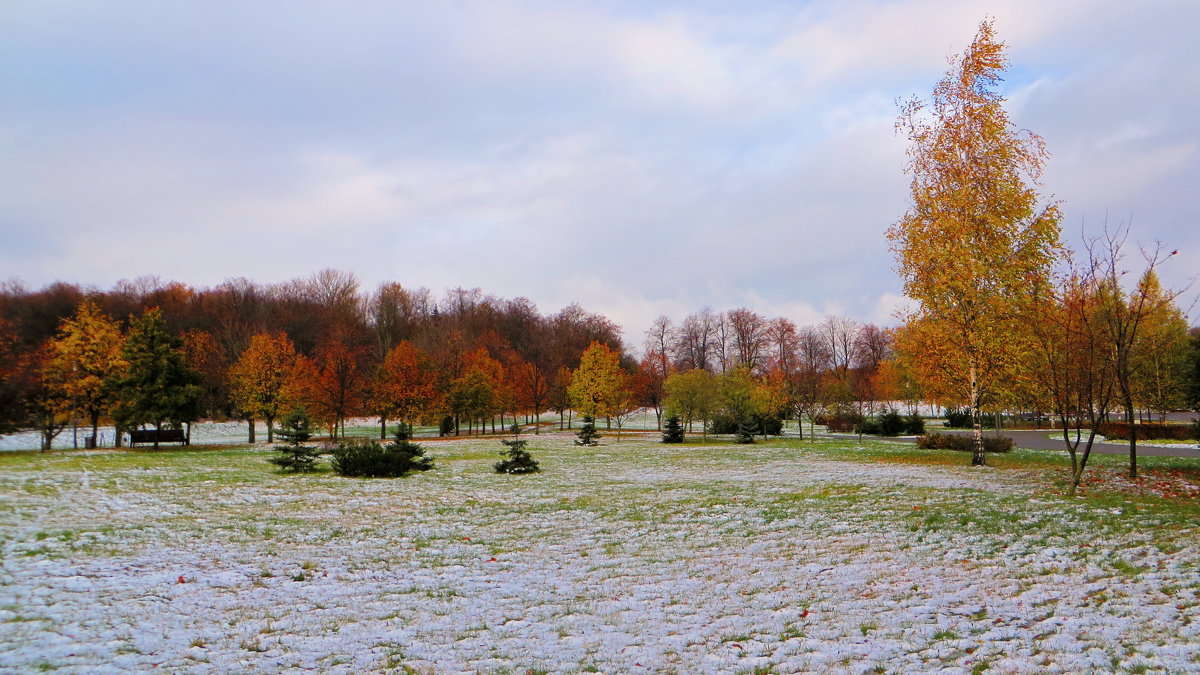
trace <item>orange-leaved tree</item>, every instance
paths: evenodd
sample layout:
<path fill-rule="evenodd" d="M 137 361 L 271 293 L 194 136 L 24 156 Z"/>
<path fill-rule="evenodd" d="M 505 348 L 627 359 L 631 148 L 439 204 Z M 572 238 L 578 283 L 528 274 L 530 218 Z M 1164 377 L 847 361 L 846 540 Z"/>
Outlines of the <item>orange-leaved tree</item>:
<path fill-rule="evenodd" d="M 364 401 L 366 378 L 361 365 L 365 352 L 364 348 L 349 345 L 341 332 L 337 331 L 334 335 L 326 338 L 319 347 L 313 362 L 315 374 L 309 384 L 309 403 L 316 418 L 326 422 L 333 437 L 345 436 L 345 418 L 358 414 Z"/>
<path fill-rule="evenodd" d="M 1056 205 L 1041 206 L 1035 188 L 1047 154 L 1040 136 L 1015 129 L 1003 107 L 1004 99 L 995 89 L 1007 64 L 1003 44 L 996 39 L 992 22 L 985 19 L 971 45 L 936 86 L 930 104 L 914 99 L 902 106 L 897 126 L 908 134 L 912 207 L 887 231 L 892 249 L 897 257 L 905 293 L 919 304 L 908 320 L 921 322 L 922 344 L 948 377 L 941 384 L 953 385 L 954 397 L 968 404 L 974 415 L 975 446 L 971 464 L 984 465 L 980 410 L 1004 385 L 1006 371 L 1028 345 L 1027 328 L 1020 319 L 1021 309 L 1031 301 L 1031 290 L 1047 277 L 1059 245 L 1059 211 Z"/>
<path fill-rule="evenodd" d="M 292 385 L 298 357 L 291 339 L 282 333 L 260 333 L 252 336 L 249 345 L 239 358 L 230 368 L 228 377 L 234 406 L 249 424 L 249 443 L 255 442 L 254 425 L 256 417 L 264 419 L 268 427 L 268 442 L 273 442 L 273 422 L 288 411 L 288 407 L 295 403 Z"/>
<path fill-rule="evenodd" d="M 434 409 L 439 398 L 436 383 L 436 376 L 427 358 L 410 341 L 402 340 L 389 351 L 377 372 L 370 396 L 370 407 L 372 412 L 380 417 L 381 438 L 386 437 L 386 425 L 388 418 L 411 424 Z"/>

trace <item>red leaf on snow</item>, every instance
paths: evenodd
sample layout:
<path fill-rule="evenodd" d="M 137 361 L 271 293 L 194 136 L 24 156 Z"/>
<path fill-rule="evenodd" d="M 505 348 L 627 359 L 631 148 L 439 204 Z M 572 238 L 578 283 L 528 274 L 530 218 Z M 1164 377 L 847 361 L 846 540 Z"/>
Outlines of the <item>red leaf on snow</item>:
<path fill-rule="evenodd" d="M 185 577 L 181 574 L 178 578 L 177 583 L 181 584 L 186 583 Z"/>

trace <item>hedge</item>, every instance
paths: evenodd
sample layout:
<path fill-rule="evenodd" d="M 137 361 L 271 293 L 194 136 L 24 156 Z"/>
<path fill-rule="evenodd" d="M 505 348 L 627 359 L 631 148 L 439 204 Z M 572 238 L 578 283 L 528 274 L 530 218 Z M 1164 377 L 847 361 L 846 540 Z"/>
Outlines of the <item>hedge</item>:
<path fill-rule="evenodd" d="M 931 433 L 917 438 L 917 447 L 924 449 L 945 449 L 963 452 L 972 452 L 974 448 L 974 439 L 972 435 L 958 434 L 945 434 Z M 1010 451 L 1014 448 L 1013 439 L 1005 437 L 998 438 L 994 437 L 983 437 L 984 451 L 990 453 L 1005 453 Z"/>
<path fill-rule="evenodd" d="M 1137 438 L 1144 440 L 1197 440 L 1197 425 L 1184 425 L 1157 423 L 1136 424 L 1137 430 Z M 1123 422 L 1107 422 L 1101 424 L 1098 429 L 1099 433 L 1110 439 L 1129 440 L 1130 424 Z"/>

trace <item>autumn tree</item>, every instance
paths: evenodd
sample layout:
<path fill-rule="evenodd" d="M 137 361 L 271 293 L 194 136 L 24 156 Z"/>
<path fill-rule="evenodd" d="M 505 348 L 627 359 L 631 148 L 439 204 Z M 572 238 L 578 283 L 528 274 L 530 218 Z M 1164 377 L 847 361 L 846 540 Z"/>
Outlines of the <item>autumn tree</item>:
<path fill-rule="evenodd" d="M 1041 137 L 1015 128 L 1003 107 L 1004 99 L 995 89 L 1007 64 L 1003 44 L 996 39 L 992 22 L 985 19 L 971 45 L 936 86 L 930 104 L 914 99 L 902 106 L 897 126 L 910 138 L 908 173 L 911 177 L 911 207 L 888 232 L 891 248 L 897 257 L 905 293 L 919 304 L 910 320 L 922 322 L 928 358 L 954 377 L 956 397 L 968 404 L 973 413 L 975 442 L 972 465 L 984 465 L 980 410 L 1001 389 L 1006 370 L 1018 359 L 1026 330 L 1019 320 L 1021 305 L 1029 301 L 1031 285 L 1046 276 L 1059 243 L 1059 211 L 1055 205 L 1039 206 L 1035 189 L 1046 154 Z"/>
<path fill-rule="evenodd" d="M 20 375 L 29 367 L 28 363 L 22 364 L 17 348 L 17 335 L 13 324 L 0 315 L 0 435 L 17 431 L 24 421 L 24 394 L 20 385 Z"/>
<path fill-rule="evenodd" d="M 824 406 L 823 376 L 832 361 L 828 346 L 820 330 L 814 327 L 806 327 L 798 332 L 796 338 L 796 367 L 789 379 L 790 398 L 796 410 L 798 425 L 802 423 L 802 418 L 808 417 L 810 424 L 810 439 L 815 442 L 815 420 Z"/>
<path fill-rule="evenodd" d="M 655 410 L 658 429 L 662 429 L 662 403 L 664 395 L 663 385 L 673 370 L 670 357 L 673 330 L 670 319 L 664 315 L 660 315 L 645 333 L 644 357 L 639 365 L 638 384 L 639 397 L 645 407 L 651 407 Z"/>
<path fill-rule="evenodd" d="M 161 431 L 165 423 L 175 426 L 193 422 L 198 418 L 201 392 L 201 375 L 189 366 L 182 351 L 183 341 L 168 333 L 160 310 L 152 308 L 133 320 L 129 333 L 122 347 L 122 359 L 128 364 L 123 373 L 112 381 L 115 403 L 113 415 L 119 429 L 132 429 L 139 426 L 152 425 L 156 431 Z M 153 447 L 158 448 L 158 438 L 156 434 Z"/>
<path fill-rule="evenodd" d="M 665 381 L 666 403 L 668 414 L 681 417 L 690 431 L 693 421 L 701 422 L 703 433 L 706 439 L 708 423 L 721 404 L 720 390 L 716 379 L 710 372 L 697 368 L 686 372 L 673 374 Z"/>
<path fill-rule="evenodd" d="M 35 350 L 22 356 L 20 367 L 14 372 L 14 389 L 20 393 L 20 400 L 14 403 L 13 412 L 21 412 L 20 421 L 31 425 L 39 431 L 41 451 L 51 450 L 53 441 L 71 421 L 72 407 L 67 391 L 66 382 L 69 373 L 64 371 L 62 361 L 57 359 L 52 344 L 48 342 Z"/>
<path fill-rule="evenodd" d="M 551 409 L 558 413 L 560 417 L 559 429 L 567 428 L 571 427 L 571 422 L 565 418 L 570 412 L 571 401 L 569 393 L 572 375 L 572 371 L 567 366 L 562 366 L 555 374 L 548 395 L 548 403 Z"/>
<path fill-rule="evenodd" d="M 1200 328 L 1194 327 L 1189 330 L 1190 349 L 1189 354 L 1189 363 L 1186 388 L 1186 403 L 1188 408 L 1194 411 L 1200 410 Z"/>
<path fill-rule="evenodd" d="M 1127 422 L 1130 426 L 1128 452 L 1130 477 L 1137 478 L 1137 434 L 1135 426 L 1135 399 L 1138 379 L 1145 364 L 1139 357 L 1139 347 L 1147 327 L 1154 323 L 1154 317 L 1168 313 L 1179 293 L 1164 291 L 1158 283 L 1156 269 L 1176 253 L 1164 251 L 1160 245 L 1142 252 L 1146 268 L 1134 287 L 1130 290 L 1122 285 L 1125 273 L 1123 248 L 1128 229 L 1111 231 L 1106 228 L 1104 234 L 1088 242 L 1088 255 L 1097 278 L 1097 287 L 1100 294 L 1100 319 L 1107 333 L 1114 375 Z"/>
<path fill-rule="evenodd" d="M 1072 478 L 1068 493 L 1073 495 L 1080 484 L 1102 423 L 1106 421 L 1116 398 L 1117 389 L 1111 345 L 1103 317 L 1103 300 L 1102 285 L 1094 265 L 1084 270 L 1072 269 L 1055 284 L 1046 284 L 1036 289 L 1037 300 L 1028 318 L 1034 340 L 1033 347 L 1023 355 L 1029 361 L 1027 370 L 1040 398 L 1047 403 L 1061 434 L 1071 462 Z"/>
<path fill-rule="evenodd" d="M 265 419 L 268 430 L 268 442 L 274 442 L 274 421 L 282 415 L 290 411 L 295 402 L 295 391 L 292 380 L 295 376 L 298 356 L 291 340 L 281 333 L 272 334 L 260 333 L 251 337 L 249 345 L 229 370 L 229 378 L 233 403 L 237 409 L 247 420 L 249 427 L 249 442 L 254 443 L 254 423 L 256 418 Z"/>
<path fill-rule="evenodd" d="M 451 383 L 447 397 L 447 402 L 456 419 L 456 434 L 461 420 L 466 420 L 472 427 L 474 421 L 479 420 L 483 432 L 484 420 L 497 410 L 504 378 L 504 369 L 500 362 L 489 355 L 486 348 L 480 347 L 465 355 L 462 374 Z"/>
<path fill-rule="evenodd" d="M 655 411 L 657 423 L 657 427 L 661 430 L 664 398 L 665 394 L 663 387 L 665 380 L 659 367 L 660 360 L 655 353 L 650 353 L 639 362 L 637 370 L 628 381 L 632 394 L 632 402 L 636 408 L 648 408 Z"/>
<path fill-rule="evenodd" d="M 380 417 L 380 427 L 381 439 L 387 439 L 386 426 L 389 419 L 411 423 L 434 409 L 438 399 L 435 377 L 428 362 L 412 342 L 404 340 L 399 342 L 390 350 L 376 373 L 370 396 L 370 411 Z"/>
<path fill-rule="evenodd" d="M 180 335 L 184 357 L 189 366 L 201 375 L 199 407 L 202 417 L 224 417 L 228 412 L 228 367 L 221 350 L 213 334 L 204 330 L 187 330 Z"/>
<path fill-rule="evenodd" d="M 1134 350 L 1133 358 L 1138 364 L 1133 381 L 1136 402 L 1147 411 L 1158 415 L 1161 421 L 1167 412 L 1183 407 L 1185 402 L 1188 355 L 1188 324 L 1183 314 L 1163 289 L 1155 271 L 1147 270 L 1137 290 L 1146 294 L 1148 307 Z"/>
<path fill-rule="evenodd" d="M 626 376 L 619 363 L 620 355 L 605 344 L 593 341 L 582 354 L 579 367 L 573 372 L 568 392 L 573 408 L 583 414 L 594 417 L 612 415 L 623 399 L 627 397 Z"/>
<path fill-rule="evenodd" d="M 540 416 L 549 404 L 551 384 L 544 371 L 534 362 L 522 360 L 514 351 L 506 367 L 508 378 L 512 385 L 518 406 L 529 413 L 533 420 L 535 434 L 540 433 Z"/>
<path fill-rule="evenodd" d="M 345 435 L 345 418 L 358 414 L 364 401 L 366 378 L 362 368 L 364 349 L 350 345 L 344 335 L 336 333 L 323 341 L 314 358 L 315 376 L 309 384 L 309 400 L 314 416 L 326 422 L 330 428 L 332 436 Z"/>
<path fill-rule="evenodd" d="M 100 418 L 109 411 L 112 401 L 112 382 L 128 366 L 121 353 L 124 338 L 116 322 L 103 313 L 95 303 L 86 300 L 79 307 L 75 315 L 62 323 L 58 336 L 51 343 L 62 377 L 63 394 L 72 401 L 72 408 L 82 413 L 90 423 L 93 442 L 97 439 Z"/>

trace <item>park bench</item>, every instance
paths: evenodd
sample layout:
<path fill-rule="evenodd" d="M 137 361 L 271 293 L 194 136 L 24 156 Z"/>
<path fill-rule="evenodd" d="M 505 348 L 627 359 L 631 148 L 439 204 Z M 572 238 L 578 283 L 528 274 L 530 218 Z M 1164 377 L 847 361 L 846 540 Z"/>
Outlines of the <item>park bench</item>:
<path fill-rule="evenodd" d="M 130 430 L 130 446 L 133 447 L 140 443 L 174 443 L 187 444 L 187 439 L 183 429 L 166 429 L 160 430 L 150 429 Z"/>

